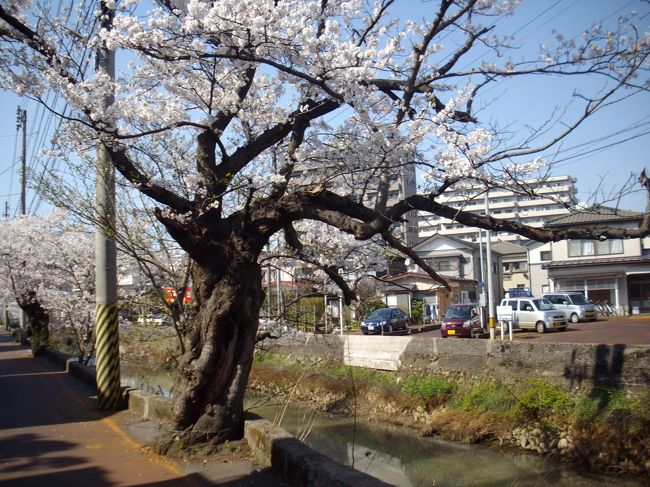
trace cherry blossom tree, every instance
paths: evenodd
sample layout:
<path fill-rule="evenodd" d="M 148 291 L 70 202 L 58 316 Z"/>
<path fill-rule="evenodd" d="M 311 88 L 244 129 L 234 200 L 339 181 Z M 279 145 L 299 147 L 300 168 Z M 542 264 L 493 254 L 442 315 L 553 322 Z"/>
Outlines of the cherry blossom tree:
<path fill-rule="evenodd" d="M 46 216 L 28 216 L 1 221 L 0 240 L 0 281 L 5 297 L 16 301 L 27 317 L 31 338 L 31 346 L 34 356 L 42 353 L 48 344 L 51 326 L 71 331 L 81 360 L 86 360 L 93 355 L 94 341 L 94 242 L 92 234 L 69 221 L 64 212 L 56 211 Z"/>
<path fill-rule="evenodd" d="M 45 92 L 57 91 L 75 111 L 58 111 L 64 123 L 55 140 L 61 157 L 76 165 L 90 158 L 97 144 L 103 143 L 122 179 L 153 202 L 157 219 L 192 259 L 193 319 L 187 333 L 175 388 L 174 425 L 187 444 L 203 441 L 221 442 L 242 433 L 243 396 L 251 364 L 260 308 L 264 297 L 259 259 L 267 242 L 278 233 L 300 255 L 302 221 L 318 221 L 331 233 L 347 235 L 362 243 L 375 239 L 407 255 L 436 279 L 442 279 L 402 242 L 394 229 L 416 210 L 427 211 L 467 225 L 517 234 L 542 241 L 570 238 L 630 238 L 649 234 L 650 213 L 637 229 L 594 228 L 553 231 L 478 215 L 437 202 L 438 196 L 463 181 L 483 181 L 486 187 L 515 187 L 534 171 L 543 170 L 538 154 L 565 141 L 577 127 L 612 102 L 647 91 L 648 35 L 639 29 L 633 16 L 622 18 L 613 31 L 591 26 L 580 39 L 557 38 L 531 60 L 510 52 L 507 39 L 499 35 L 499 21 L 515 9 L 516 0 L 440 0 L 423 4 L 427 9 L 412 19 L 400 19 L 400 7 L 408 3 L 394 0 L 232 0 L 146 3 L 106 0 L 97 11 L 96 23 L 81 31 L 64 27 L 65 21 L 48 11 L 28 10 L 27 2 L 5 1 L 0 4 L 1 86 L 46 103 Z M 571 101 L 582 105 L 523 133 L 508 133 L 507 119 L 496 125 L 482 122 L 476 109 L 493 82 L 529 76 L 574 77 L 577 87 L 587 78 L 601 81 L 593 92 L 579 91 Z M 79 60 L 82 52 L 103 43 L 124 59 L 115 82 L 100 70 L 89 76 Z M 425 192 L 391 202 L 389 191 L 391 175 L 417 166 L 426 183 Z M 95 101 L 113 91 L 115 103 L 104 108 Z M 486 50 L 493 54 L 494 62 L 484 62 Z M 642 175 L 641 186 L 649 188 L 648 180 Z"/>

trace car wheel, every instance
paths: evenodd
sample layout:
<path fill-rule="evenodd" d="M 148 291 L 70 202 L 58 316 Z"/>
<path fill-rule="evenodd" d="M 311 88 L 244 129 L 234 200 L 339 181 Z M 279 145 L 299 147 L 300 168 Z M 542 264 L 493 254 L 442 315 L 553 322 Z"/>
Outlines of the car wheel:
<path fill-rule="evenodd" d="M 573 313 L 570 317 L 570 321 L 573 323 L 578 323 L 579 321 L 579 316 L 575 313 Z"/>
<path fill-rule="evenodd" d="M 363 331 L 362 329 L 362 334 L 364 335 L 368 335 L 368 331 Z"/>
<path fill-rule="evenodd" d="M 566 330 L 567 329 L 566 325 L 565 327 L 560 327 L 559 330 L 560 331 L 562 332 Z"/>
<path fill-rule="evenodd" d="M 535 328 L 538 333 L 544 333 L 546 330 L 545 324 L 541 321 L 540 321 L 536 323 L 536 327 Z"/>
<path fill-rule="evenodd" d="M 389 324 L 389 333 L 393 333 L 393 325 L 391 324 Z"/>

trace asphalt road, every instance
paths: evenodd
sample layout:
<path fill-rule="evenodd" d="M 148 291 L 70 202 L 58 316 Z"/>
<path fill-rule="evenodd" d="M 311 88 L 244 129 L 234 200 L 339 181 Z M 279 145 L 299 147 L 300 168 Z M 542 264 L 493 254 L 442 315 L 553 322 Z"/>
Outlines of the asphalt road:
<path fill-rule="evenodd" d="M 650 317 L 635 317 L 601 319 L 597 321 L 574 324 L 570 323 L 566 331 L 562 332 L 549 332 L 542 334 L 532 331 L 526 331 L 518 330 L 513 333 L 514 340 L 562 343 L 624 344 L 650 344 Z M 440 330 L 436 329 L 413 334 L 416 337 L 440 337 Z M 496 334 L 500 338 L 499 329 Z"/>
<path fill-rule="evenodd" d="M 161 487 L 222 485 L 226 486 L 266 486 L 281 485 L 276 479 L 263 472 L 258 472 L 249 463 L 181 465 L 154 454 L 144 447 L 129 432 L 133 416 L 127 411 L 110 414 L 97 412 L 93 390 L 57 368 L 44 358 L 32 359 L 26 348 L 14 343 L 8 334 L 2 330 L 0 334 L 0 487 L 67 486 L 130 486 L 141 485 Z"/>

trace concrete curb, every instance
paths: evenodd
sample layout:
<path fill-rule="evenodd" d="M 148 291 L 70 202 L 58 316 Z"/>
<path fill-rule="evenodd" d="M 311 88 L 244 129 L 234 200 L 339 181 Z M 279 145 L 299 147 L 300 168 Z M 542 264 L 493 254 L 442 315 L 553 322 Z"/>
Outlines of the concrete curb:
<path fill-rule="evenodd" d="M 73 358 L 68 355 L 53 349 L 47 348 L 44 354 L 44 356 L 56 364 L 62 367 L 69 373 L 83 382 L 93 387 L 96 387 L 96 371 L 94 367 L 84 365 L 78 362 L 77 359 Z"/>
<path fill-rule="evenodd" d="M 326 456 L 315 451 L 282 429 L 263 419 L 245 421 L 245 439 L 259 462 L 266 466 L 270 466 L 277 476 L 292 485 L 298 486 L 323 487 L 339 486 L 344 487 L 381 487 L 391 485 L 352 468 L 338 463 Z"/>

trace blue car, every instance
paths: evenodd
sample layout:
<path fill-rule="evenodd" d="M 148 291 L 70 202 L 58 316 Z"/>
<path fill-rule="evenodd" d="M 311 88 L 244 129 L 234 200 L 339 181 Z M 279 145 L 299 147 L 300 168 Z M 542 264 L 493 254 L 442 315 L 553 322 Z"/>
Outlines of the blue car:
<path fill-rule="evenodd" d="M 380 308 L 373 311 L 363 320 L 360 327 L 362 334 L 379 334 L 390 333 L 399 330 L 405 330 L 408 334 L 408 329 L 410 320 L 407 314 L 399 308 L 389 307 L 387 308 Z"/>

